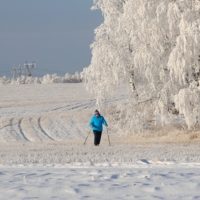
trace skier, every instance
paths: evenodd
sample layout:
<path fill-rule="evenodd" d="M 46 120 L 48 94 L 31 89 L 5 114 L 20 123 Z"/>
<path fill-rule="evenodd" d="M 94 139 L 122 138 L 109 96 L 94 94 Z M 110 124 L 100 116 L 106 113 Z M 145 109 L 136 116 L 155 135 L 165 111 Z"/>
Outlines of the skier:
<path fill-rule="evenodd" d="M 103 128 L 102 125 L 108 126 L 106 121 L 103 116 L 102 117 L 97 109 L 95 112 L 95 113 L 90 122 L 90 127 L 91 125 L 94 135 L 94 145 L 97 146 L 100 144 L 102 132 Z"/>

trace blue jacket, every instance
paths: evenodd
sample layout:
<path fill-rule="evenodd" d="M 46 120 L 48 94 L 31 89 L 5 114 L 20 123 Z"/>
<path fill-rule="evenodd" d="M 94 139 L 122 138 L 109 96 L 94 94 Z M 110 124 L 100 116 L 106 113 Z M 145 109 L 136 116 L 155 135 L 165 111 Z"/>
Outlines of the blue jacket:
<path fill-rule="evenodd" d="M 104 130 L 103 129 L 102 125 L 105 124 L 103 125 L 107 126 L 107 122 L 105 120 L 103 116 L 100 116 L 96 117 L 98 116 L 93 116 L 90 122 L 90 126 L 91 126 L 93 130 L 100 131 Z"/>

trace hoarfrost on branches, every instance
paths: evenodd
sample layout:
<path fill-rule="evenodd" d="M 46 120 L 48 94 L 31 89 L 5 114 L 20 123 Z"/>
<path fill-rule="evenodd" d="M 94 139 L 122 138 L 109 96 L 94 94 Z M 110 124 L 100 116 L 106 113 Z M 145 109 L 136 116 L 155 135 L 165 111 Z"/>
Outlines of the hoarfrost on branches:
<path fill-rule="evenodd" d="M 40 78 L 38 77 L 27 77 L 23 76 L 19 77 L 16 79 L 13 78 L 11 79 L 5 76 L 1 78 L 0 79 L 0 85 L 6 85 L 10 84 L 11 85 L 28 84 L 40 84 L 57 83 L 78 83 L 82 82 L 81 74 L 78 72 L 77 72 L 73 75 L 72 75 L 68 73 L 63 77 L 56 74 L 51 74 L 53 75 L 48 74 Z"/>
<path fill-rule="evenodd" d="M 91 45 L 92 51 L 92 58 L 90 66 L 84 69 L 82 74 L 87 89 L 97 95 L 97 103 L 102 106 L 105 102 L 106 94 L 115 89 L 121 84 L 128 83 L 130 86 L 128 92 L 127 99 L 121 104 L 112 109 L 108 109 L 111 122 L 117 130 L 130 131 L 130 130 L 141 131 L 146 127 L 149 121 L 159 122 L 163 125 L 173 125 L 173 114 L 184 116 L 186 124 L 189 129 L 193 129 L 199 125 L 200 121 L 200 88 L 199 84 L 200 78 L 200 0 L 162 0 L 158 1 L 154 0 L 94 0 L 94 5 L 93 9 L 101 9 L 104 17 L 104 21 L 95 31 L 95 42 Z"/>

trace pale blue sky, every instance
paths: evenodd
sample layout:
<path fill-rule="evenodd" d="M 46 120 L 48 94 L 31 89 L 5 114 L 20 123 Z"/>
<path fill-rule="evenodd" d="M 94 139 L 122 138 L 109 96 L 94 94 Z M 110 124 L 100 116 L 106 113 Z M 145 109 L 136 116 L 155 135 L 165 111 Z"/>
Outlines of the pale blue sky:
<path fill-rule="evenodd" d="M 73 73 L 76 71 L 82 71 L 82 69 L 90 64 L 91 58 L 91 52 L 90 45 L 94 39 L 94 29 L 100 25 L 104 20 L 100 11 L 91 11 L 90 9 L 93 4 L 93 0 L 0 0 L 0 76 L 6 75 L 11 76 L 11 70 L 14 64 L 18 65 L 23 64 L 26 60 L 29 62 L 35 61 L 37 66 L 34 72 L 34 76 L 40 76 L 49 73 L 56 73 L 63 76 L 66 72 Z"/>

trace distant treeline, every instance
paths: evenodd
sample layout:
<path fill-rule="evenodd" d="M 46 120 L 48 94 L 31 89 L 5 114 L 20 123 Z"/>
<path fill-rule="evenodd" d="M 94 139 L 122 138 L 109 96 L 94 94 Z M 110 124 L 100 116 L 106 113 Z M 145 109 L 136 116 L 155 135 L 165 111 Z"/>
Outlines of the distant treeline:
<path fill-rule="evenodd" d="M 40 84 L 57 83 L 78 83 L 82 82 L 81 73 L 77 72 L 73 75 L 72 75 L 68 73 L 64 76 L 59 76 L 56 74 L 51 74 L 53 75 L 48 74 L 40 78 L 38 77 L 30 77 L 22 76 L 15 79 L 4 76 L 0 78 L 0 85 L 11 85 L 28 84 Z"/>

